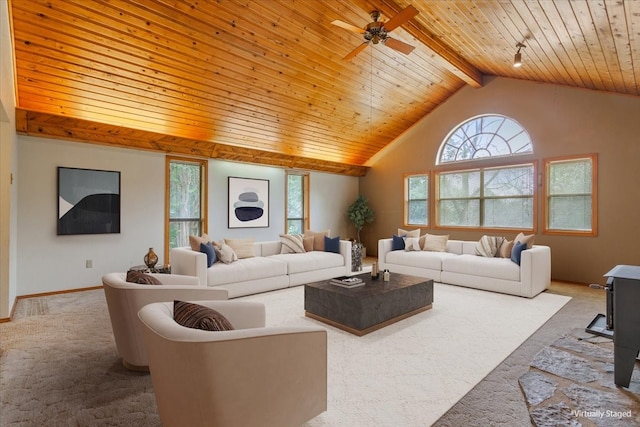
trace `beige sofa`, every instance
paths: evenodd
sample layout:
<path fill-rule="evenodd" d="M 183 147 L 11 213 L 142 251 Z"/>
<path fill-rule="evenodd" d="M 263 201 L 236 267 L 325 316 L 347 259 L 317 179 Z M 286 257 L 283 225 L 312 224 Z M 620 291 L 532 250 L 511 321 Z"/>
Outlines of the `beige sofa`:
<path fill-rule="evenodd" d="M 207 269 L 207 258 L 205 254 L 186 247 L 174 248 L 170 250 L 170 258 L 172 273 L 183 275 L 196 276 L 202 284 L 227 290 L 230 298 L 274 290 L 350 274 L 352 267 L 352 242 L 341 240 L 339 254 L 321 251 L 311 251 L 303 253 L 281 254 L 282 243 L 278 241 L 254 242 L 255 257 L 240 259 L 229 264 L 217 262 Z"/>
<path fill-rule="evenodd" d="M 155 302 L 171 301 L 175 299 L 188 300 L 223 300 L 228 298 L 226 290 L 200 286 L 199 281 L 196 277 L 165 274 L 150 274 L 158 279 L 164 285 L 151 285 L 126 282 L 126 273 L 116 273 L 104 274 L 102 281 L 117 349 L 122 359 L 122 365 L 131 370 L 148 371 L 147 353 L 143 344 L 142 329 L 138 316 L 138 312 L 144 305 Z"/>
<path fill-rule="evenodd" d="M 149 366 L 162 426 L 225 426 L 296 427 L 327 410 L 327 331 L 321 327 L 265 327 L 265 307 L 261 303 L 242 301 L 198 301 L 199 304 L 215 309 L 228 319 L 236 330 L 215 332 L 186 328 L 173 321 L 173 303 L 157 303 L 145 306 L 139 312 L 144 331 L 144 340 L 149 353 Z"/>
<path fill-rule="evenodd" d="M 378 240 L 378 261 L 380 269 L 388 269 L 393 272 L 429 278 L 437 282 L 462 286 L 532 298 L 549 287 L 551 280 L 551 252 L 548 246 L 535 245 L 521 253 L 521 262 L 519 266 L 508 258 L 475 256 L 476 241 L 447 240 L 446 252 L 392 250 L 392 238 Z"/>

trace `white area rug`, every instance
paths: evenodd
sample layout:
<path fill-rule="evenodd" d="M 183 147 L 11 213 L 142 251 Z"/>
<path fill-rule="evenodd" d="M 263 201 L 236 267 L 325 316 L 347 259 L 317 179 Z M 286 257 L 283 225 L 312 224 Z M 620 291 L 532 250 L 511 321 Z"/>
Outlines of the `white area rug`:
<path fill-rule="evenodd" d="M 238 299 L 262 302 L 267 306 L 267 325 L 320 325 L 328 329 L 328 410 L 305 425 L 310 426 L 429 426 L 437 420 L 523 342 L 569 301 L 570 297 L 544 293 L 530 299 L 435 283 L 434 288 L 434 303 L 432 309 L 361 337 L 356 336 L 308 318 L 304 317 L 304 286 Z"/>

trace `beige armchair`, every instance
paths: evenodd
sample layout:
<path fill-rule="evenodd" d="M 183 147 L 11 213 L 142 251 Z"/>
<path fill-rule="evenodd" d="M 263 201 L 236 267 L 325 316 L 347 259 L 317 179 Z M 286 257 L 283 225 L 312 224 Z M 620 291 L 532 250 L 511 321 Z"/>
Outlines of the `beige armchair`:
<path fill-rule="evenodd" d="M 179 426 L 278 426 L 276 427 L 297 426 L 325 411 L 327 407 L 327 331 L 320 327 L 265 327 L 265 309 L 262 303 L 232 300 L 228 301 L 200 301 L 196 303 L 215 309 L 227 318 L 236 330 L 215 332 L 186 328 L 173 321 L 173 303 L 158 303 L 147 305 L 140 310 L 139 316 L 144 326 L 144 338 L 149 357 L 150 372 L 162 424 L 166 427 Z"/>
<path fill-rule="evenodd" d="M 167 274 L 151 274 L 161 281 L 163 285 L 145 285 L 126 282 L 126 273 L 110 273 L 102 276 L 102 281 L 117 349 L 122 358 L 122 364 L 129 370 L 148 371 L 147 353 L 144 347 L 142 335 L 142 326 L 138 317 L 138 312 L 143 306 L 154 302 L 171 301 L 175 299 L 188 300 L 216 300 L 227 299 L 227 291 L 199 285 L 199 281 L 196 277 Z"/>

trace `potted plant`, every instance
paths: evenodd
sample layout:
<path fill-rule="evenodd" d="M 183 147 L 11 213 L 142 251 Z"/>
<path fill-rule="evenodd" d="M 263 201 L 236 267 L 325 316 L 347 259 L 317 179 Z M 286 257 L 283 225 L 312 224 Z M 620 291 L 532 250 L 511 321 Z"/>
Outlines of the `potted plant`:
<path fill-rule="evenodd" d="M 362 195 L 358 195 L 355 201 L 349 206 L 347 211 L 349 219 L 355 226 L 357 234 L 357 241 L 354 245 L 354 251 L 359 252 L 360 255 L 354 253 L 354 260 L 358 265 L 358 271 L 361 267 L 361 265 L 363 254 L 366 254 L 360 239 L 360 232 L 365 223 L 371 223 L 375 218 L 375 214 L 369 205 L 368 200 Z M 356 266 L 354 264 L 354 271 Z"/>

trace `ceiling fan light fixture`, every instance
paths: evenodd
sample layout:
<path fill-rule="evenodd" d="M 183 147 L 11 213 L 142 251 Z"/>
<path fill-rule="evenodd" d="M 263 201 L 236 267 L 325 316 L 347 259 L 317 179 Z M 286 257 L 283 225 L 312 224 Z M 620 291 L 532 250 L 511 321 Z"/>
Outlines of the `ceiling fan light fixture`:
<path fill-rule="evenodd" d="M 516 48 L 517 46 L 517 51 L 514 57 L 513 67 L 517 68 L 522 66 L 522 60 L 521 49 L 526 47 L 525 45 L 521 43 L 517 43 Z"/>

